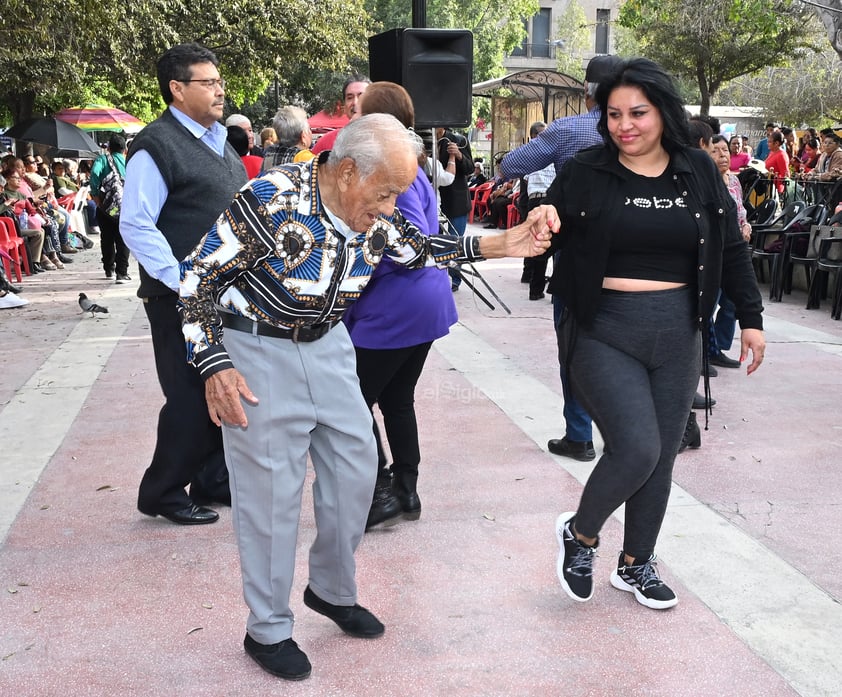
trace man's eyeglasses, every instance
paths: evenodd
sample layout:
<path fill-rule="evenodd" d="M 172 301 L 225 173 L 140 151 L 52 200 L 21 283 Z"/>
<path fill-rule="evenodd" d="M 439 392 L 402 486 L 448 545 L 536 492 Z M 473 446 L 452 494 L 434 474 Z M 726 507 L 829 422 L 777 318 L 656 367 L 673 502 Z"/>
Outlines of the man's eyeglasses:
<path fill-rule="evenodd" d="M 223 91 L 226 85 L 226 81 L 221 78 L 216 79 L 208 78 L 203 79 L 199 79 L 179 80 L 180 82 L 187 83 L 198 83 L 202 85 L 208 89 L 213 89 L 218 85 Z"/>

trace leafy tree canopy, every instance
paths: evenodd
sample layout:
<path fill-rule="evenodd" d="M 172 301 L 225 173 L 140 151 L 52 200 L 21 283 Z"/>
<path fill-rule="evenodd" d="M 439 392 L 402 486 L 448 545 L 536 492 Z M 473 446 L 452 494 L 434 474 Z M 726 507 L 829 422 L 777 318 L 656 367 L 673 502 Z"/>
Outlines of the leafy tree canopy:
<path fill-rule="evenodd" d="M 702 4 L 695 0 L 628 0 L 620 10 L 618 22 L 632 31 L 644 54 L 677 75 L 693 79 L 699 84 L 701 112 L 707 115 L 712 98 L 725 82 L 769 66 L 784 65 L 796 49 L 816 49 L 814 25 L 808 21 L 809 11 L 796 0 L 709 0 Z"/>
<path fill-rule="evenodd" d="M 14 122 L 32 115 L 90 101 L 108 101 L 147 120 L 163 108 L 155 78 L 155 61 L 169 46 L 193 40 L 213 50 L 220 60 L 220 68 L 228 83 L 228 97 L 235 103 L 253 101 L 263 94 L 274 77 L 303 68 L 341 70 L 365 53 L 366 39 L 373 26 L 361 0 L 285 0 L 279 3 L 266 0 L 228 0 L 222 4 L 205 0 L 134 0 L 128 4 L 114 0 L 55 0 L 40 4 L 15 0 L 7 0 L 7 8 L 0 17 L 0 98 Z"/>

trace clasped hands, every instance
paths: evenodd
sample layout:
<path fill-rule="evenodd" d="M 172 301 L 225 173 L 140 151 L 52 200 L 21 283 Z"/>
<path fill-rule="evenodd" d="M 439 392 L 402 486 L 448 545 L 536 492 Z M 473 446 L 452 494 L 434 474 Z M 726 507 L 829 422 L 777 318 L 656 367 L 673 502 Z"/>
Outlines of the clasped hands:
<path fill-rule="evenodd" d="M 555 207 L 550 205 L 543 205 L 535 208 L 529 212 L 525 221 L 506 231 L 506 256 L 517 257 L 531 257 L 540 255 L 549 248 L 552 234 L 557 233 L 560 227 L 560 222 Z"/>

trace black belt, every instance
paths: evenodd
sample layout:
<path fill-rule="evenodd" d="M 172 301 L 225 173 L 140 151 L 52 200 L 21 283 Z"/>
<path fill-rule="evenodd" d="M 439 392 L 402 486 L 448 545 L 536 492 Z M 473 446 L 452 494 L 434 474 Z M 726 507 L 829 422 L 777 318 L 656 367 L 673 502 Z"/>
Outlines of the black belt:
<path fill-rule="evenodd" d="M 254 321 L 238 315 L 222 312 L 221 314 L 222 323 L 224 327 L 256 335 L 288 339 L 294 342 L 312 342 L 321 338 L 337 324 L 338 320 L 336 321 L 306 326 L 296 326 L 291 329 L 277 327 L 266 323 Z"/>

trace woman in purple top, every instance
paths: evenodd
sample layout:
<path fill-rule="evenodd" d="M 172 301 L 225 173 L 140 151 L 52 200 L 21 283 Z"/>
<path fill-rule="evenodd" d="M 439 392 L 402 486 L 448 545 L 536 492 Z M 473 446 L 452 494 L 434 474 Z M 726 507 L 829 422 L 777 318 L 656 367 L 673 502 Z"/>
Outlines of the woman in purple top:
<path fill-rule="evenodd" d="M 420 517 L 421 504 L 416 490 L 420 452 L 414 404 L 414 391 L 433 341 L 447 334 L 458 318 L 446 270 L 432 267 L 411 271 L 385 258 L 378 266 L 360 298 L 343 317 L 356 350 L 357 371 L 363 396 L 370 408 L 376 402 L 380 407 L 392 457 L 391 469 L 387 468 L 387 460 L 376 422 L 374 428 L 378 451 L 379 474 L 366 529 L 393 524 L 401 518 L 416 520 Z M 408 190 L 397 198 L 396 204 L 402 215 L 427 235 L 438 234 L 438 217 L 435 193 L 420 165 L 418 175 Z M 389 82 L 376 82 L 369 85 L 362 99 L 361 114 L 387 113 L 397 117 L 408 129 L 414 125 L 414 110 L 411 98 L 403 87 Z"/>

